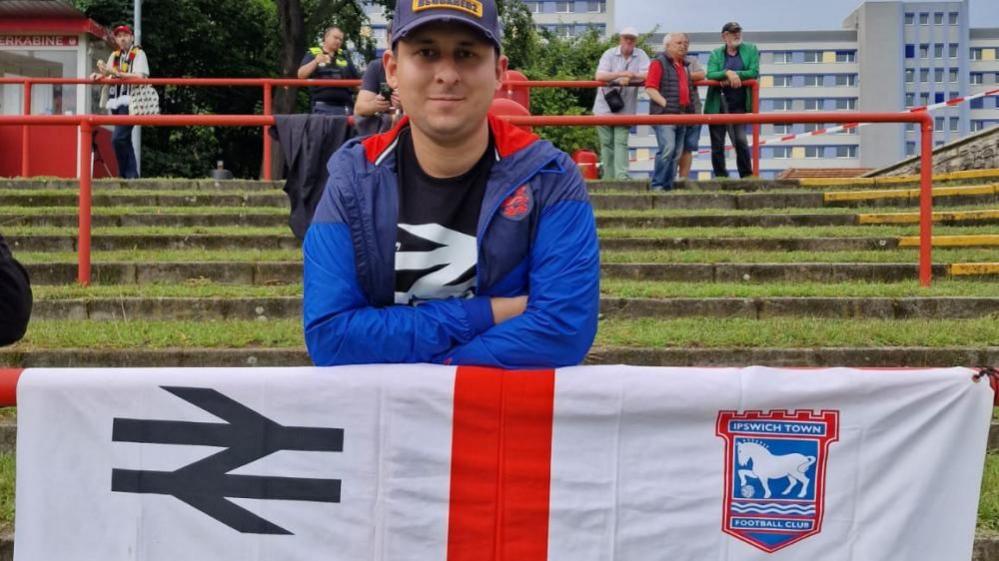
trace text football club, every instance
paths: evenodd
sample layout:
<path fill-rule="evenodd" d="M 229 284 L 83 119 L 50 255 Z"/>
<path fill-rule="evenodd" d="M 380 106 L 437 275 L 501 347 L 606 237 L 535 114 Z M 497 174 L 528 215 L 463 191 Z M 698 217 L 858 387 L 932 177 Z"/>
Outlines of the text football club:
<path fill-rule="evenodd" d="M 830 443 L 838 441 L 839 425 L 839 411 L 824 410 L 820 412 L 773 410 L 765 413 L 761 411 L 719 411 L 715 434 L 725 440 L 725 483 L 722 531 L 767 552 L 771 553 L 821 532 L 825 492 L 826 470 Z"/>

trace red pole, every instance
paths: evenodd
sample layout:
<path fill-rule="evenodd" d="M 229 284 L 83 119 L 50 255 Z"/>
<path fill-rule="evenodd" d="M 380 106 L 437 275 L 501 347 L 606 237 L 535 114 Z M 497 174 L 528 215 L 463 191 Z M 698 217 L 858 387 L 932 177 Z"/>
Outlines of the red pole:
<path fill-rule="evenodd" d="M 262 164 L 263 168 L 263 179 L 268 181 L 272 179 L 271 160 L 272 155 L 271 152 L 272 149 L 269 134 L 270 126 L 264 124 L 263 131 L 263 160 Z M 273 111 L 272 102 L 272 87 L 269 81 L 265 81 L 263 85 L 263 114 L 267 116 L 271 115 Z"/>
<path fill-rule="evenodd" d="M 89 286 L 91 277 L 91 214 L 92 194 L 91 171 L 92 147 L 92 124 L 87 120 L 81 120 L 80 125 L 80 144 L 79 148 L 80 162 L 79 182 L 80 186 L 78 220 L 79 227 L 78 234 L 78 283 L 84 286 Z"/>
<path fill-rule="evenodd" d="M 752 160 L 753 176 L 760 177 L 760 124 L 756 122 L 753 126 L 753 137 Z M 751 88 L 752 94 L 752 109 L 754 114 L 760 113 L 760 90 L 759 81 L 754 81 Z"/>
<path fill-rule="evenodd" d="M 921 151 L 920 162 L 921 166 L 920 199 L 920 241 L 919 274 L 920 283 L 922 287 L 929 287 L 932 279 L 932 218 L 933 206 L 932 193 L 933 149 L 932 142 L 933 124 L 932 117 L 924 111 L 922 115 L 921 128 Z"/>
<path fill-rule="evenodd" d="M 29 169 L 30 165 L 29 146 L 30 140 L 29 134 L 30 130 L 30 125 L 23 125 L 22 128 L 21 176 L 25 178 L 29 177 L 30 171 Z M 23 103 L 23 113 L 26 117 L 31 114 L 31 107 L 32 83 L 30 79 L 25 79 L 23 85 L 24 100 Z"/>
<path fill-rule="evenodd" d="M 17 386 L 22 370 L 18 369 L 0 368 L 0 407 L 16 406 Z"/>

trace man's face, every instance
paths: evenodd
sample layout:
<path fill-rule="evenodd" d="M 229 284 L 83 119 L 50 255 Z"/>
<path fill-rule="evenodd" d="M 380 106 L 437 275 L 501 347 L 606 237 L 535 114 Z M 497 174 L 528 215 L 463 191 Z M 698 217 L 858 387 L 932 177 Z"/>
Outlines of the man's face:
<path fill-rule="evenodd" d="M 333 53 L 339 50 L 344 40 L 344 34 L 340 29 L 334 28 L 327 32 L 323 39 L 323 48 L 328 53 Z"/>
<path fill-rule="evenodd" d="M 630 56 L 634 51 L 636 45 L 637 39 L 636 37 L 628 35 L 621 35 L 619 42 L 620 48 L 622 55 L 626 56 Z"/>
<path fill-rule="evenodd" d="M 722 36 L 723 40 L 728 47 L 733 49 L 739 47 L 742 42 L 741 30 L 739 31 L 727 32 L 723 32 Z"/>
<path fill-rule="evenodd" d="M 686 40 L 679 34 L 672 34 L 666 46 L 667 54 L 673 59 L 678 60 L 685 56 L 686 50 L 682 43 Z"/>
<path fill-rule="evenodd" d="M 464 24 L 432 23 L 421 27 L 397 43 L 396 51 L 386 51 L 383 60 L 388 84 L 397 90 L 402 104 L 414 127 L 440 144 L 462 143 L 480 129 L 507 67 L 506 56 L 496 56 L 493 44 Z"/>
<path fill-rule="evenodd" d="M 133 35 L 129 33 L 125 32 L 120 32 L 115 35 L 115 41 L 120 50 L 127 50 L 131 48 L 133 40 Z"/>
<path fill-rule="evenodd" d="M 689 40 L 686 35 L 680 34 L 678 45 L 680 50 L 680 56 L 686 57 L 689 52 Z"/>

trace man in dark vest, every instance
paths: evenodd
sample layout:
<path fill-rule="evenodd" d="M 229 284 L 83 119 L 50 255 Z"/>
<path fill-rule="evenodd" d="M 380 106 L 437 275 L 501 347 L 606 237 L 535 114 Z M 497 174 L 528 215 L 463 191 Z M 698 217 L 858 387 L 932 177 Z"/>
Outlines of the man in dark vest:
<path fill-rule="evenodd" d="M 23 337 L 29 321 L 32 306 L 32 294 L 27 271 L 13 257 L 4 239 L 0 235 L 0 346 L 11 344 L 17 341 Z"/>
<path fill-rule="evenodd" d="M 344 34 L 340 27 L 330 26 L 324 33 L 321 46 L 310 49 L 304 56 L 297 74 L 298 79 L 357 79 L 359 74 L 352 60 L 350 52 L 343 46 Z M 320 87 L 310 87 L 312 113 L 339 115 L 351 115 L 353 111 L 353 92 L 352 88 L 324 86 Z"/>
<path fill-rule="evenodd" d="M 645 87 L 650 99 L 650 115 L 698 113 L 700 109 L 700 101 L 682 43 L 687 39 L 684 33 L 669 33 L 664 40 L 664 51 L 657 54 L 651 62 Z M 685 128 L 677 125 L 656 125 L 655 129 L 658 145 L 650 187 L 654 191 L 667 191 L 673 188 L 678 157 L 682 150 L 685 137 Z"/>

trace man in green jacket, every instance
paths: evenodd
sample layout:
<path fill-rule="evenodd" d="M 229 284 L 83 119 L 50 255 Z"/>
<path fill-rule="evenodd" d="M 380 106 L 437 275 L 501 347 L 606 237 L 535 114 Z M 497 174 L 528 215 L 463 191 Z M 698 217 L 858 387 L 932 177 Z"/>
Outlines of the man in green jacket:
<path fill-rule="evenodd" d="M 737 113 L 747 113 L 752 111 L 752 97 L 747 87 L 741 85 L 744 80 L 759 78 L 759 53 L 756 45 L 742 42 L 742 27 L 736 22 L 729 22 L 722 27 L 722 38 L 725 44 L 712 52 L 709 59 L 706 79 L 721 81 L 723 86 L 709 88 L 704 108 L 704 114 Z M 712 163 L 715 177 L 728 177 L 724 147 L 727 130 L 736 152 L 737 165 L 740 177 L 752 176 L 751 160 L 744 125 L 709 125 L 711 143 Z"/>

